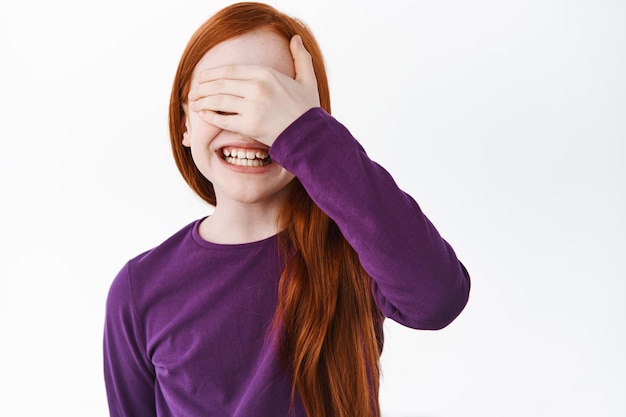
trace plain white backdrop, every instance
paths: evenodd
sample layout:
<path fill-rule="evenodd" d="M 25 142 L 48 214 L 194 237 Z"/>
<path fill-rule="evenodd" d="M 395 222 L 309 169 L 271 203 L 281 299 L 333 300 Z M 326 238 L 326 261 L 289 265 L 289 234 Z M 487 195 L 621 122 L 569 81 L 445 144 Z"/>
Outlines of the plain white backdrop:
<path fill-rule="evenodd" d="M 335 116 L 359 139 L 372 158 L 388 168 L 402 188 L 413 195 L 468 268 L 474 281 L 469 306 L 453 324 L 440 332 L 418 332 L 387 322 L 381 400 L 385 417 L 626 416 L 626 324 L 625 320 L 626 188 L 626 2 L 604 0 L 452 1 L 276 0 L 273 5 L 307 22 L 318 38 L 327 61 Z M 184 184 L 173 163 L 167 135 L 167 105 L 175 68 L 189 37 L 204 20 L 230 2 L 222 1 L 0 1 L 0 416 L 107 416 L 101 350 L 104 303 L 110 282 L 127 259 L 157 244 L 189 222 L 211 212 Z"/>

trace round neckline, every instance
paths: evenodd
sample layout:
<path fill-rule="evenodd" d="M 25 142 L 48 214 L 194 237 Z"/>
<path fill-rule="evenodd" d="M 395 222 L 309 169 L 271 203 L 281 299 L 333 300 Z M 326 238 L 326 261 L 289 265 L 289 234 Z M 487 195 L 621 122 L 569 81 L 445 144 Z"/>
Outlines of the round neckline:
<path fill-rule="evenodd" d="M 268 237 L 257 241 L 248 242 L 244 243 L 234 243 L 230 244 L 224 243 L 217 243 L 208 241 L 202 238 L 199 233 L 199 227 L 202 221 L 209 216 L 198 219 L 194 222 L 191 229 L 191 234 L 194 241 L 199 245 L 206 248 L 213 249 L 230 250 L 242 248 L 241 249 L 253 248 L 256 247 L 261 246 L 270 241 L 273 241 L 277 239 L 277 234 Z"/>

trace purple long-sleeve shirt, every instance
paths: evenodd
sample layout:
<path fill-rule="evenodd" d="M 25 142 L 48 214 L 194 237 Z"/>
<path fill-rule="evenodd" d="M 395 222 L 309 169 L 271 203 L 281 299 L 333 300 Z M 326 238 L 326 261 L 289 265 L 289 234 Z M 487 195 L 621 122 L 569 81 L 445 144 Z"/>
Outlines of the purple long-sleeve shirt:
<path fill-rule="evenodd" d="M 198 234 L 199 220 L 188 225 L 157 247 L 129 261 L 112 283 L 107 302 L 104 342 L 105 379 L 111 416 L 203 416 L 288 416 L 292 385 L 279 359 L 276 334 L 268 332 L 277 305 L 277 285 L 281 270 L 279 245 L 276 236 L 253 243 L 228 245 L 205 242 Z M 401 191 L 387 172 L 368 158 L 361 146 L 341 124 L 319 107 L 305 113 L 279 136 L 270 150 L 271 158 L 297 176 L 313 200 L 337 223 L 345 237 L 358 253 L 362 265 L 372 278 L 374 295 L 382 314 L 404 325 L 419 329 L 439 329 L 450 323 L 462 310 L 467 302 L 470 284 L 467 272 L 452 250 L 410 196 Z M 295 416 L 306 416 L 296 395 Z"/>

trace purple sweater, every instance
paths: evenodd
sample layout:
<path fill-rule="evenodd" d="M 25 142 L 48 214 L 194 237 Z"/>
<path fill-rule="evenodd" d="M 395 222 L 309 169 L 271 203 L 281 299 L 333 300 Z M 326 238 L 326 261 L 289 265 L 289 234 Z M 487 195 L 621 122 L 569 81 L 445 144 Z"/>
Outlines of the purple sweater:
<path fill-rule="evenodd" d="M 198 233 L 199 220 L 188 225 L 157 247 L 129 261 L 112 283 L 107 301 L 104 340 L 104 365 L 106 386 L 111 416 L 143 417 L 148 416 L 208 417 L 243 416 L 287 416 L 290 403 L 291 384 L 281 365 L 276 348 L 276 335 L 267 333 L 277 304 L 277 285 L 281 270 L 278 242 L 276 236 L 257 242 L 233 245 L 214 244 L 203 240 Z M 279 136 L 270 150 L 271 158 L 297 176 L 313 199 L 338 225 L 346 238 L 358 253 L 363 266 L 373 279 L 373 293 L 383 314 L 404 325 L 418 329 L 439 329 L 449 324 L 464 309 L 469 293 L 469 276 L 452 249 L 442 238 L 411 197 L 401 191 L 387 172 L 368 158 L 361 146 L 341 124 L 321 109 L 317 108 L 307 112 Z M 296 397 L 295 416 L 306 416 L 301 403 Z"/>

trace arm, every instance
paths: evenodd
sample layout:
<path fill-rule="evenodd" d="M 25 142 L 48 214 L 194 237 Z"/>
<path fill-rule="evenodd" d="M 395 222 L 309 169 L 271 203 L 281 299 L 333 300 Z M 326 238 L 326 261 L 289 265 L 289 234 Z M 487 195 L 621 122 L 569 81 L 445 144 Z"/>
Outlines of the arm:
<path fill-rule="evenodd" d="M 104 374 L 110 413 L 111 417 L 156 416 L 155 401 L 155 374 L 151 364 L 146 355 L 144 338 L 134 310 L 129 281 L 128 264 L 118 275 L 112 284 L 107 298 L 104 337 Z"/>
<path fill-rule="evenodd" d="M 411 197 L 399 189 L 388 172 L 369 159 L 362 147 L 341 124 L 320 108 L 310 110 L 288 127 L 276 140 L 270 150 L 271 158 L 297 176 L 315 203 L 337 223 L 343 234 L 359 255 L 362 265 L 374 280 L 374 294 L 380 308 L 385 315 L 406 326 L 422 329 L 439 329 L 450 323 L 462 310 L 467 302 L 470 283 L 468 274 L 450 246 L 439 234 Z"/>
<path fill-rule="evenodd" d="M 311 58 L 297 35 L 290 42 L 296 77 L 292 78 L 273 69 L 258 66 L 232 65 L 205 70 L 200 74 L 189 95 L 190 107 L 208 124 L 255 139 L 269 147 L 271 158 L 297 176 L 313 199 L 337 224 L 359 255 L 362 265 L 374 280 L 374 294 L 383 313 L 394 320 L 411 327 L 426 329 L 441 328 L 448 324 L 460 313 L 467 301 L 469 289 L 469 276 L 449 245 L 443 240 L 412 198 L 401 191 L 387 172 L 369 159 L 361 147 L 345 128 L 320 108 L 316 80 Z"/>

